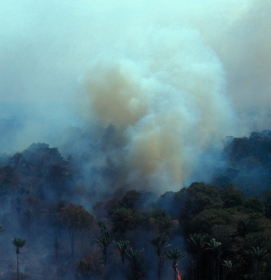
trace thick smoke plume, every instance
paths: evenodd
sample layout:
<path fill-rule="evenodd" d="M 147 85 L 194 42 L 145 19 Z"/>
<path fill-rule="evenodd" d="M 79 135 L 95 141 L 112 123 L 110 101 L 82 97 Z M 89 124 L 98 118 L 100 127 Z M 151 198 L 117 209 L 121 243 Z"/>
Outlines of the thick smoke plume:
<path fill-rule="evenodd" d="M 197 32 L 179 27 L 178 29 L 150 29 L 141 40 L 143 49 L 135 43 L 129 49 L 128 53 L 123 52 L 115 58 L 103 55 L 90 65 L 90 69 L 84 80 L 87 88 L 92 110 L 97 118 L 105 127 L 111 124 L 115 126 L 126 142 L 115 158 L 117 166 L 121 155 L 122 165 L 128 168 L 129 179 L 133 182 L 142 177 L 155 186 L 170 184 L 180 186 L 181 182 L 189 178 L 196 162 L 206 148 L 222 140 L 231 130 L 233 119 L 233 114 L 224 92 L 224 73 L 220 62 L 216 55 L 209 47 L 205 46 Z"/>
<path fill-rule="evenodd" d="M 123 170 L 125 181 L 138 188 L 148 186 L 163 190 L 169 186 L 174 189 L 181 187 L 184 182 L 194 179 L 205 179 L 209 167 L 216 163 L 217 156 L 213 150 L 228 135 L 242 135 L 250 131 L 270 128 L 270 53 L 270 18 L 267 13 L 270 1 L 213 1 L 144 1 L 125 4 L 121 1 L 70 0 L 64 1 L 0 1 L 1 9 L 0 48 L 1 98 L 0 129 L 3 136 L 1 140 L 1 152 L 22 150 L 34 142 L 45 142 L 58 147 L 64 152 L 84 154 L 89 148 L 89 141 L 84 145 L 73 143 L 68 147 L 62 133 L 67 127 L 78 127 L 91 139 L 110 138 L 110 126 L 116 135 L 117 144 L 101 148 L 86 169 L 86 174 L 94 166 L 105 166 L 109 159 L 118 170 Z M 108 135 L 101 132 L 107 129 Z M 75 141 L 70 137 L 69 142 Z"/>

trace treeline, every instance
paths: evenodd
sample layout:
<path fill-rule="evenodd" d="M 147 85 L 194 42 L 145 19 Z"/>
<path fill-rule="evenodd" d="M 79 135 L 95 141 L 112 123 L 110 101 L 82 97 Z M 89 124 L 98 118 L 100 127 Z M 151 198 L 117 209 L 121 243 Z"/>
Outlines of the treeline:
<path fill-rule="evenodd" d="M 0 160 L 0 195 L 1 209 L 0 246 L 3 253 L 1 257 L 0 279 L 78 279 L 181 279 L 185 280 L 216 279 L 270 279 L 271 269 L 271 137 L 270 130 L 259 133 L 252 133 L 249 138 L 234 138 L 228 141 L 224 151 L 228 164 L 224 169 L 216 170 L 210 183 L 196 182 L 177 192 L 167 192 L 159 197 L 155 193 L 121 189 L 97 201 L 93 200 L 94 193 L 79 182 L 82 175 L 80 168 L 71 157 L 64 159 L 56 148 L 51 148 L 45 144 L 33 144 L 26 150 L 10 157 L 3 155 Z"/>
<path fill-rule="evenodd" d="M 216 171 L 219 173 L 213 181 L 215 184 L 222 185 L 226 185 L 233 184 L 243 191 L 246 196 L 256 195 L 258 196 L 262 196 L 262 192 L 271 187 L 271 131 L 265 130 L 260 133 L 258 132 L 253 132 L 249 137 L 237 138 L 229 138 L 223 152 L 224 156 L 227 160 L 227 168 Z"/>

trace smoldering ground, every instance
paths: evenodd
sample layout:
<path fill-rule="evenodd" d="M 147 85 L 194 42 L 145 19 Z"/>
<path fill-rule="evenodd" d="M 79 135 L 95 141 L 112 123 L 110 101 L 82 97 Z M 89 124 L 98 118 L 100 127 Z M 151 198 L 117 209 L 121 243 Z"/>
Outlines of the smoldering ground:
<path fill-rule="evenodd" d="M 203 5 L 200 1 L 141 1 L 124 4 L 119 1 L 36 1 L 30 0 L 5 2 L 1 0 L 1 89 L 1 131 L 3 136 L 1 140 L 1 152 L 12 152 L 24 149 L 33 142 L 45 142 L 58 147 L 64 154 L 91 155 L 82 167 L 86 183 L 92 175 L 93 168 L 103 168 L 110 162 L 125 183 L 138 188 L 148 186 L 153 189 L 163 191 L 167 188 L 178 189 L 186 182 L 205 179 L 208 171 L 220 159 L 215 149 L 221 147 L 223 139 L 228 135 L 243 135 L 252 130 L 268 129 L 270 102 L 270 55 L 268 51 L 270 43 L 270 20 L 267 14 L 270 1 L 205 1 Z M 81 131 L 76 135 L 65 132 L 71 127 L 77 127 Z M 96 182 L 101 186 L 106 186 L 104 179 L 96 177 Z"/>

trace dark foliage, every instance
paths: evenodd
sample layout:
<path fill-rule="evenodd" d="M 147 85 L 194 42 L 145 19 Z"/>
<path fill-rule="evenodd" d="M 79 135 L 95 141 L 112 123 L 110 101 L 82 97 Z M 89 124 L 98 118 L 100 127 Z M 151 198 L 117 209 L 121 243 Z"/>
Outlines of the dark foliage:
<path fill-rule="evenodd" d="M 9 248 L 6 241 L 12 239 L 11 232 L 16 231 L 26 238 L 29 251 L 20 255 L 20 269 L 26 268 L 26 275 L 16 274 L 25 279 L 51 279 L 41 276 L 42 269 L 50 272 L 52 279 L 150 279 L 157 277 L 162 280 L 168 279 L 172 276 L 178 277 L 181 269 L 182 280 L 247 279 L 269 280 L 271 271 L 271 192 L 271 131 L 265 131 L 242 138 L 233 138 L 227 142 L 223 153 L 229 164 L 223 169 L 215 170 L 212 182 L 195 182 L 177 192 L 169 191 L 159 197 L 154 193 L 132 190 L 124 182 L 119 183 L 120 188 L 113 195 L 109 193 L 96 199 L 93 195 L 94 191 L 84 185 L 80 168 L 71 158 L 64 159 L 56 148 L 51 148 L 46 144 L 33 144 L 27 149 L 10 157 L 6 155 L 0 160 L 0 196 L 2 207 L 0 232 L 1 241 L 0 245 L 3 252 L 7 252 Z M 108 179 L 108 188 L 114 185 L 114 189 L 123 178 L 113 162 L 108 159 L 108 167 L 97 171 Z M 101 143 L 104 150 L 117 149 L 118 133 L 114 127 L 109 127 Z M 11 267 L 0 272 L 4 279 L 12 279 Z M 188 251 L 188 257 L 177 265 L 182 256 L 178 253 Z M 38 277 L 35 271 L 40 271 Z"/>

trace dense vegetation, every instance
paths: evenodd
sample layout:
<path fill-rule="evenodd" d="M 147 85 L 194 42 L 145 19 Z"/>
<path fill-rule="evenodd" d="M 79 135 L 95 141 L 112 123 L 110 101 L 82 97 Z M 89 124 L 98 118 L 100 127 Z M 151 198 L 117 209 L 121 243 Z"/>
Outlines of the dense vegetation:
<path fill-rule="evenodd" d="M 122 188 L 102 199 L 80 183 L 81 169 L 71 156 L 65 160 L 56 148 L 51 148 L 45 144 L 33 144 L 23 152 L 10 156 L 2 155 L 0 162 L 0 187 L 1 217 L 0 236 L 1 256 L 0 279 L 170 279 L 196 280 L 233 279 L 270 279 L 271 267 L 271 131 L 264 131 L 260 133 L 252 133 L 250 137 L 229 139 L 223 152 L 227 163 L 225 167 L 214 171 L 212 182 L 195 182 L 177 192 L 167 192 L 159 197 L 155 194 Z M 103 170 L 97 170 L 105 176 L 110 176 Z"/>

